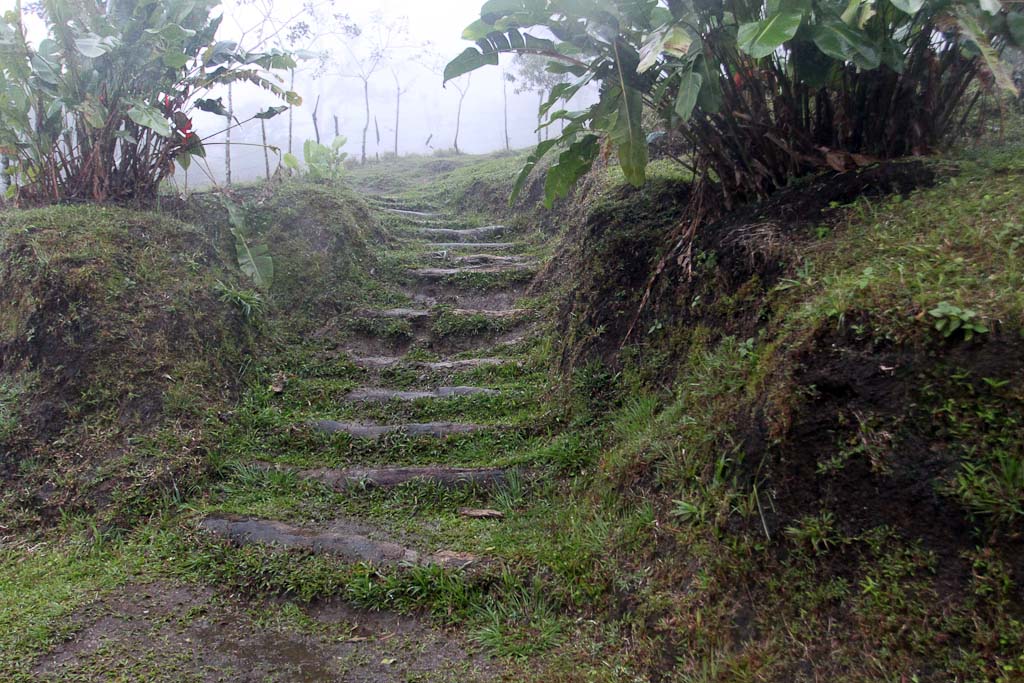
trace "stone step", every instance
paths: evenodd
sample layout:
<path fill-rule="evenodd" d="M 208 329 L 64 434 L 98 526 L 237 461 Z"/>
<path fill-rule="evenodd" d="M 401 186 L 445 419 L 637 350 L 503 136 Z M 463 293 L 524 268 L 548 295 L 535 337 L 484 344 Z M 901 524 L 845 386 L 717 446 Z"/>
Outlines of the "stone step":
<path fill-rule="evenodd" d="M 500 468 L 477 468 L 429 466 L 421 467 L 365 468 L 356 467 L 341 469 L 318 469 L 299 471 L 298 476 L 323 483 L 337 490 L 343 490 L 353 487 L 371 487 L 389 489 L 414 481 L 425 482 L 452 488 L 471 484 L 485 486 L 490 486 L 503 483 L 507 476 L 507 470 Z"/>
<path fill-rule="evenodd" d="M 468 274 L 497 274 L 527 272 L 534 270 L 533 266 L 523 263 L 512 263 L 499 265 L 481 265 L 450 268 L 415 268 L 405 270 L 408 275 L 422 281 L 437 281 Z"/>
<path fill-rule="evenodd" d="M 389 434 L 402 434 L 410 436 L 430 436 L 441 438 L 457 434 L 466 434 L 490 428 L 486 425 L 467 423 L 439 422 L 384 425 L 373 423 L 347 422 L 328 420 L 318 420 L 310 424 L 319 431 L 330 433 L 346 433 L 356 438 L 376 439 Z"/>
<path fill-rule="evenodd" d="M 431 319 L 435 312 L 429 309 L 395 308 L 394 309 L 372 310 L 364 310 L 357 313 L 357 317 L 370 318 L 404 319 L 413 322 L 422 322 Z M 494 310 L 483 309 L 451 308 L 447 311 L 452 314 L 465 316 L 480 315 L 496 319 L 506 319 L 521 316 L 528 313 L 529 309 L 520 308 L 498 309 Z"/>
<path fill-rule="evenodd" d="M 434 212 L 427 212 L 408 209 L 389 207 L 383 207 L 384 210 L 390 213 L 418 218 L 436 218 L 441 216 L 442 214 Z"/>
<path fill-rule="evenodd" d="M 506 226 L 495 225 L 473 228 L 460 229 L 440 228 L 415 228 L 411 230 L 413 235 L 429 240 L 436 241 L 472 242 L 500 235 L 506 230 Z"/>
<path fill-rule="evenodd" d="M 382 402 L 394 400 L 407 401 L 412 401 L 424 399 L 443 399 L 479 395 L 495 395 L 499 393 L 495 390 L 477 387 L 465 386 L 456 386 L 452 387 L 441 387 L 435 390 L 414 390 L 406 391 L 372 387 L 358 388 L 346 395 L 345 400 L 351 402 Z"/>
<path fill-rule="evenodd" d="M 518 248 L 522 247 L 522 244 L 515 242 L 433 242 L 429 244 L 429 249 L 444 249 L 448 250 L 469 249 L 492 250 L 502 250 Z"/>
<path fill-rule="evenodd" d="M 371 356 L 351 359 L 354 365 L 366 369 L 376 369 L 393 367 L 405 364 L 411 367 L 432 371 L 458 371 L 467 370 L 489 365 L 501 365 L 514 363 L 514 360 L 499 358 L 477 358 L 429 362 L 423 361 L 407 361 L 403 356 Z"/>
<path fill-rule="evenodd" d="M 403 319 L 412 321 L 429 319 L 433 313 L 429 310 L 399 307 L 390 309 L 369 309 L 360 311 L 356 314 L 360 317 L 370 318 Z"/>
<path fill-rule="evenodd" d="M 211 534 L 240 545 L 256 544 L 287 549 L 303 549 L 319 554 L 330 554 L 348 562 L 364 562 L 376 565 L 398 565 L 403 564 L 438 565 L 448 568 L 464 568 L 475 562 L 476 558 L 467 554 L 445 551 L 437 553 L 423 553 L 390 541 L 376 540 L 368 536 L 363 526 L 349 521 L 337 521 L 327 528 L 322 530 L 304 528 L 273 520 L 239 517 L 222 517 L 210 516 L 201 521 L 199 527 Z"/>
<path fill-rule="evenodd" d="M 513 255 L 475 254 L 457 255 L 453 255 L 446 251 L 440 251 L 430 254 L 432 258 L 457 267 L 491 266 L 514 265 L 527 265 L 523 256 Z"/>

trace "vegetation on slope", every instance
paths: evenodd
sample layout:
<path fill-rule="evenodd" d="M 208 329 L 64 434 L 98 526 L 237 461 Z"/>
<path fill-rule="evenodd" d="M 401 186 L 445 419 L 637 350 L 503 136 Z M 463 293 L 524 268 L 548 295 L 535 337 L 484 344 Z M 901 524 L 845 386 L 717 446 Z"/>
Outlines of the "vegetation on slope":
<path fill-rule="evenodd" d="M 201 230 L 161 215 L 77 205 L 0 214 L 0 283 L 6 302 L 0 314 L 0 410 L 3 414 L 4 523 L 21 527 L 80 508 L 123 507 L 152 498 L 194 477 L 203 457 L 192 440 L 196 420 L 206 405 L 222 403 L 231 396 L 239 365 L 252 346 L 252 336 L 239 310 L 224 300 L 223 292 L 244 289 L 225 259 Z M 162 456 L 169 444 L 176 444 L 173 457 Z"/>
<path fill-rule="evenodd" d="M 914 162 L 805 182 L 771 201 L 740 210 L 698 236 L 690 274 L 676 262 L 666 266 L 628 344 L 620 350 L 659 252 L 623 246 L 648 244 L 658 220 L 643 216 L 658 195 L 624 189 L 611 213 L 599 202 L 577 241 L 575 267 L 587 275 L 564 298 L 562 360 L 577 380 L 604 385 L 613 409 L 599 474 L 587 488 L 603 508 L 651 521 L 629 542 L 614 539 L 616 584 L 607 586 L 610 613 L 621 613 L 634 661 L 669 680 L 969 680 L 1016 680 L 1024 666 L 1024 628 L 1020 611 L 1024 555 L 1020 541 L 1024 515 L 1021 342 L 1024 306 L 1020 293 L 1021 173 L 1019 147 L 926 166 Z M 936 188 L 910 191 L 935 176 Z M 870 199 L 878 188 L 893 195 Z"/>

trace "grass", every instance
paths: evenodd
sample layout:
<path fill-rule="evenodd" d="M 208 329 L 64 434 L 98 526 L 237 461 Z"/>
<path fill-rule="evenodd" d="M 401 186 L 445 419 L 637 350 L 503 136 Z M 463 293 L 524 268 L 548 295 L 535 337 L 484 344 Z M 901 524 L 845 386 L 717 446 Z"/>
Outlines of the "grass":
<path fill-rule="evenodd" d="M 126 569 L 121 558 L 102 544 L 95 546 L 79 543 L 54 545 L 48 544 L 31 548 L 6 548 L 0 552 L 0 634 L 0 677 L 7 681 L 34 681 L 31 671 L 34 658 L 73 634 L 76 624 L 68 619 L 76 610 L 104 592 L 122 585 L 126 579 Z"/>
<path fill-rule="evenodd" d="M 1023 324 L 1018 251 L 1021 157 L 1002 152 L 959 161 L 961 172 L 941 186 L 899 198 L 834 208 L 834 221 L 812 235 L 775 285 L 742 287 L 703 309 L 683 300 L 672 305 L 713 312 L 680 325 L 665 315 L 611 366 L 579 356 L 569 377 L 549 373 L 552 359 L 601 336 L 605 321 L 580 314 L 562 338 L 546 328 L 514 347 L 476 348 L 462 357 L 498 354 L 517 362 L 456 372 L 428 371 L 414 362 L 443 358 L 442 347 L 418 340 L 402 365 L 370 371 L 356 367 L 343 350 L 345 327 L 317 336 L 274 332 L 275 348 L 246 366 L 231 414 L 188 399 L 187 383 L 164 398 L 169 413 L 195 417 L 191 430 L 169 430 L 137 443 L 152 460 L 181 448 L 186 432 L 202 447 L 204 478 L 123 492 L 136 523 L 109 528 L 75 517 L 60 531 L 81 544 L 10 547 L 0 560 L 0 645 L 16 654 L 2 674 L 27 676 L 34 657 L 69 635 L 69 616 L 88 600 L 141 577 L 215 586 L 220 594 L 278 598 L 282 609 L 253 618 L 282 632 L 321 633 L 301 609 L 304 603 L 338 597 L 364 609 L 426 615 L 441 624 L 463 627 L 476 648 L 510 665 L 518 681 L 646 680 L 656 672 L 673 681 L 924 680 L 1015 681 L 1024 669 L 1024 638 L 1012 544 L 1021 522 L 1021 392 L 1013 356 Z M 603 172 L 582 210 L 597 225 L 636 225 L 568 248 L 578 263 L 599 264 L 579 280 L 574 296 L 595 301 L 594 311 L 629 302 L 627 270 L 649 261 L 645 240 L 671 223 L 669 198 L 688 179 L 669 164 L 655 166 L 655 188 L 625 193 L 614 169 Z M 342 517 L 364 520 L 382 535 L 422 549 L 472 552 L 491 561 L 468 571 L 341 564 L 328 556 L 225 544 L 194 529 L 207 514 L 238 514 L 316 526 Z M 482 212 L 519 159 L 411 159 L 354 170 L 355 182 L 392 193 L 401 205 L 437 209 L 444 195 Z M 266 462 L 300 468 L 416 464 L 483 465 L 516 468 L 503 487 L 446 489 L 418 481 L 389 490 L 333 490 Z M 307 422 L 322 418 L 386 422 L 472 420 L 491 428 L 442 440 L 395 435 L 372 441 L 314 432 Z M 342 311 L 341 294 L 375 307 L 405 303 L 395 275 L 424 256 L 404 242 L 373 277 L 357 268 L 335 296 L 300 300 Z M 499 389 L 496 396 L 348 405 L 343 398 L 354 387 L 430 388 L 464 384 Z M 504 322 L 438 308 L 428 325 L 434 341 L 505 332 Z M 975 335 L 934 328 L 940 303 L 946 317 L 974 311 Z M 417 331 L 377 319 L 360 333 L 410 341 Z M 751 306 L 759 312 L 754 334 L 726 334 L 722 327 Z M 700 257 L 697 276 L 720 285 L 716 254 Z M 552 317 L 562 294 L 529 303 L 535 318 Z M 889 508 L 910 493 L 935 517 Z M 502 520 L 474 519 L 458 514 L 461 507 L 496 508 Z M 532 254 L 549 254 L 536 232 L 524 231 Z M 18 392 L 0 392 L 0 427 Z M 447 164 L 440 182 L 420 183 L 422 172 Z M 111 291 L 130 291 L 133 285 L 118 279 Z M 940 530 L 962 518 L 962 533 Z M 110 397 L 98 392 L 91 402 L 102 407 Z M 331 194 L 323 206 L 349 199 Z M 889 393 L 858 394 L 882 385 Z"/>

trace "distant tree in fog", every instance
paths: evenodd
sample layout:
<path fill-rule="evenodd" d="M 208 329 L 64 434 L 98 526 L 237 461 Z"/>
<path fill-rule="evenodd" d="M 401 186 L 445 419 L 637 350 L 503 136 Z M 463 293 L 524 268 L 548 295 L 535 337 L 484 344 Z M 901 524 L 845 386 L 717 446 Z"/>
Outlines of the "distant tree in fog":
<path fill-rule="evenodd" d="M 455 132 L 453 145 L 456 154 L 462 153 L 459 147 L 459 139 L 461 124 L 461 119 L 464 101 L 471 85 L 471 73 L 467 75 L 450 81 L 451 85 L 456 89 L 459 94 L 455 125 Z"/>
<path fill-rule="evenodd" d="M 407 48 L 408 28 L 408 19 L 404 17 L 396 19 L 387 19 L 377 11 L 371 17 L 370 21 L 355 40 L 342 41 L 338 54 L 331 57 L 341 66 L 338 75 L 359 80 L 362 84 L 364 104 L 364 124 L 362 133 L 360 163 L 366 163 L 366 143 L 371 120 L 370 97 L 370 81 L 377 74 L 394 58 L 395 51 Z"/>
<path fill-rule="evenodd" d="M 541 106 L 549 96 L 552 89 L 557 85 L 567 82 L 567 77 L 563 74 L 550 73 L 547 69 L 549 60 L 541 56 L 525 54 L 527 55 L 516 55 L 513 60 L 515 73 L 511 80 L 517 83 L 515 90 L 517 94 L 528 92 L 536 92 Z M 537 129 L 538 142 L 542 140 L 543 126 L 542 112 L 538 108 Z"/>

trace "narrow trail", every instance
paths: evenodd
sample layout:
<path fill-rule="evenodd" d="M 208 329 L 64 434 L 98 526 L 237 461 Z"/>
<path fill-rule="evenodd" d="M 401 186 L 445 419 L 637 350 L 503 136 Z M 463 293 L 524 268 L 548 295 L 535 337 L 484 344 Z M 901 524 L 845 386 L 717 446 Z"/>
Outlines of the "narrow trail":
<path fill-rule="evenodd" d="M 382 257 L 392 263 L 390 285 L 408 298 L 407 306 L 361 310 L 355 315 L 354 328 L 358 331 L 343 347 L 351 363 L 365 370 L 365 383 L 341 397 L 349 415 L 323 414 L 305 425 L 329 434 L 344 434 L 354 440 L 379 441 L 386 437 L 418 437 L 442 441 L 437 463 L 410 463 L 384 445 L 379 454 L 386 464 L 355 462 L 344 468 L 320 467 L 297 471 L 299 475 L 344 491 L 367 486 L 387 488 L 416 481 L 450 487 L 493 484 L 506 478 L 507 468 L 477 467 L 446 457 L 443 441 L 451 436 L 495 429 L 494 425 L 482 424 L 455 408 L 445 421 L 404 421 L 396 403 L 430 404 L 477 396 L 500 396 L 501 390 L 485 386 L 447 385 L 443 380 L 482 367 L 517 363 L 514 356 L 490 357 L 491 352 L 511 349 L 530 326 L 530 310 L 513 305 L 537 267 L 522 254 L 528 245 L 517 241 L 495 242 L 486 240 L 511 237 L 502 225 L 452 228 L 437 226 L 457 223 L 457 217 L 436 212 L 424 212 L 391 199 L 376 199 L 377 209 L 390 216 L 392 240 Z M 207 516 L 199 525 L 204 531 L 240 544 L 261 544 L 279 548 L 299 547 L 349 560 L 385 565 L 419 563 L 464 568 L 487 559 L 451 549 L 404 546 L 361 520 L 338 518 L 327 524 L 310 522 L 290 524 L 253 515 Z M 411 386 L 392 387 L 381 371 L 412 370 L 418 378 Z M 406 325 L 413 333 L 397 344 L 381 321 Z M 421 361 L 407 353 L 413 348 L 437 354 L 435 361 Z M 445 334 L 439 323 L 446 320 L 456 328 L 456 334 Z"/>
<path fill-rule="evenodd" d="M 451 215 L 426 212 L 395 199 L 368 197 L 387 231 L 373 285 L 383 290 L 380 306 L 364 308 L 337 322 L 329 339 L 305 340 L 268 363 L 293 361 L 281 386 L 273 390 L 255 386 L 226 421 L 222 447 L 230 461 L 225 477 L 184 521 L 183 538 L 194 558 L 223 558 L 250 551 L 251 564 L 234 578 L 238 591 L 171 579 L 126 585 L 74 615 L 74 635 L 36 662 L 34 674 L 39 680 L 104 680 L 129 666 L 137 680 L 170 681 L 488 681 L 517 679 L 468 640 L 468 633 L 443 628 L 426 617 L 391 612 L 387 605 L 361 609 L 344 583 L 307 604 L 291 585 L 269 587 L 264 581 L 282 567 L 310 561 L 331 575 L 344 576 L 346 572 L 480 572 L 502 566 L 500 558 L 489 557 L 489 535 L 515 515 L 513 509 L 493 510 L 506 487 L 523 487 L 516 457 L 527 442 L 522 433 L 536 411 L 536 369 L 525 368 L 535 314 L 522 294 L 537 268 L 536 245 L 500 225 L 472 226 Z M 257 597 L 265 593 L 293 595 L 300 599 Z"/>

